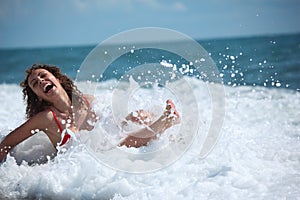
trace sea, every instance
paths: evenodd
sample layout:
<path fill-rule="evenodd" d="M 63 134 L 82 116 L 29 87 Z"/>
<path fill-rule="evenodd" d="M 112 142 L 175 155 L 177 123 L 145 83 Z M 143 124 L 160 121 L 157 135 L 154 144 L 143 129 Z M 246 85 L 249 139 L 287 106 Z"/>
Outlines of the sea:
<path fill-rule="evenodd" d="M 247 37 L 196 40 L 207 52 L 218 70 L 217 76 L 222 82 L 215 82 L 209 79 L 189 62 L 177 55 L 161 50 L 145 49 L 133 50 L 110 65 L 97 81 L 97 96 L 99 100 L 96 104 L 99 114 L 111 105 L 112 84 L 123 77 L 129 68 L 131 70 L 137 65 L 157 63 L 164 67 L 176 69 L 182 80 L 178 79 L 173 80 L 178 88 L 182 84 L 188 84 L 192 89 L 198 109 L 185 102 L 180 102 L 181 96 L 192 94 L 183 90 L 178 93 L 167 94 L 163 92 L 164 83 L 159 83 L 157 87 L 143 87 L 130 98 L 151 110 L 149 104 L 155 103 L 163 108 L 165 99 L 173 96 L 184 117 L 193 116 L 197 112 L 198 128 L 192 142 L 178 158 L 168 165 L 162 166 L 152 160 L 138 157 L 138 162 L 127 159 L 114 162 L 121 166 L 129 164 L 137 165 L 142 162 L 146 165 L 155 166 L 155 170 L 135 173 L 130 170 L 119 170 L 100 161 L 96 153 L 90 150 L 85 142 L 75 140 L 66 151 L 53 158 L 53 148 L 43 133 L 39 132 L 28 140 L 18 145 L 0 166 L 0 199 L 176 199 L 300 199 L 300 34 L 286 34 L 284 35 L 267 35 Z M 76 82 L 84 61 L 96 45 L 51 47 L 19 48 L 0 49 L 0 122 L 0 140 L 25 121 L 25 106 L 19 84 L 24 78 L 26 69 L 35 63 L 55 65 Z M 211 92 L 207 88 L 211 85 L 218 85 L 224 87 L 224 109 L 223 120 L 219 125 L 219 134 L 211 151 L 205 156 L 201 155 L 202 136 L 207 134 L 213 119 L 212 114 L 213 101 Z M 175 126 L 167 131 L 168 137 L 162 137 L 163 144 L 176 145 L 169 139 L 176 131 Z M 160 141 L 154 141 L 144 151 L 159 148 Z M 169 157 L 168 152 L 159 151 L 153 157 Z M 137 108 L 139 104 L 133 104 L 130 108 Z M 115 129 L 115 125 L 109 125 L 108 129 Z M 133 150 L 136 155 L 142 152 Z M 103 114 L 103 118 L 111 116 Z M 101 146 L 104 141 L 98 141 Z"/>

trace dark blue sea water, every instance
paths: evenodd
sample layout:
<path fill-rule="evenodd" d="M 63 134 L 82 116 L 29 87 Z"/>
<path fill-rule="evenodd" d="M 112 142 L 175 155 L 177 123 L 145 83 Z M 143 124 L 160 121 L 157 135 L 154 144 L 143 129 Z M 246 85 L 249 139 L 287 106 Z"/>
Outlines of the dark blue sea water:
<path fill-rule="evenodd" d="M 233 86 L 245 85 L 284 88 L 295 90 L 300 90 L 300 34 L 294 34 L 290 35 L 282 35 L 262 36 L 238 38 L 215 39 L 207 40 L 197 40 L 210 54 L 218 68 L 225 84 Z M 75 80 L 77 71 L 85 58 L 96 45 L 92 46 L 57 47 L 41 48 L 0 49 L 0 83 L 18 83 L 22 81 L 24 77 L 24 70 L 34 63 L 51 64 L 59 66 L 63 72 Z M 127 54 L 113 64 L 105 74 L 104 79 L 119 78 L 129 66 L 152 62 L 157 64 L 163 60 L 176 60 L 177 64 L 184 63 L 178 56 L 158 50 L 145 49 L 135 52 L 135 58 Z"/>

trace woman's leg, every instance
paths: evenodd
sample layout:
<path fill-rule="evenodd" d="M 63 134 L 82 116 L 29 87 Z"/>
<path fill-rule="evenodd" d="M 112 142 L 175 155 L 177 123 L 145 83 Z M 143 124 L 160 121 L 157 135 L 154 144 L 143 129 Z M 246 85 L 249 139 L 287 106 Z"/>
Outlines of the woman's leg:
<path fill-rule="evenodd" d="M 140 125 L 151 125 L 153 122 L 153 114 L 147 111 L 143 110 L 139 110 L 132 112 L 126 116 L 125 121 L 122 122 L 122 126 L 127 125 L 127 122 L 130 121 L 136 123 Z"/>
<path fill-rule="evenodd" d="M 165 130 L 176 124 L 180 123 L 180 117 L 176 109 L 174 104 L 171 100 L 167 100 L 167 105 L 165 110 L 161 117 L 149 126 L 139 130 L 131 133 L 119 144 L 120 146 L 124 145 L 128 147 L 138 147 L 147 145 L 148 142 L 154 139 L 156 139 L 158 134 L 162 134 Z"/>

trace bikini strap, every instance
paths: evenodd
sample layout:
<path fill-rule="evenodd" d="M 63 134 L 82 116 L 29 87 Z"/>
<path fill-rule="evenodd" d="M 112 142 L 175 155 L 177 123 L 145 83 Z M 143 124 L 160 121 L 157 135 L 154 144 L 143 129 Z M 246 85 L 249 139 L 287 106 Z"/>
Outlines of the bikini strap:
<path fill-rule="evenodd" d="M 65 133 L 64 134 L 63 129 L 60 123 L 59 122 L 59 121 L 55 113 L 52 109 L 49 108 L 50 112 L 51 111 L 55 121 L 59 129 L 61 134 L 63 134 L 62 139 L 60 143 L 60 146 L 62 146 L 69 140 L 71 136 L 67 133 Z"/>
<path fill-rule="evenodd" d="M 57 125 L 61 133 L 62 133 L 63 129 L 60 123 L 59 122 L 59 121 L 55 113 L 52 109 L 49 108 L 50 112 L 51 111 Z"/>
<path fill-rule="evenodd" d="M 88 107 L 90 107 L 90 103 L 87 97 L 85 96 L 83 96 L 83 97 L 86 102 Z"/>

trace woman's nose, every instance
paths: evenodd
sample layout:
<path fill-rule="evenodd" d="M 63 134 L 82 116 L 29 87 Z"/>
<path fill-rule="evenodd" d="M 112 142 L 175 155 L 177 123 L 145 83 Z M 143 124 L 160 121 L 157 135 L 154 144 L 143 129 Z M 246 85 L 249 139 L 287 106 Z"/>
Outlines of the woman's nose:
<path fill-rule="evenodd" d="M 38 77 L 38 81 L 40 85 L 41 84 L 44 82 L 44 79 L 40 77 Z"/>

